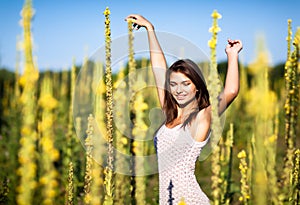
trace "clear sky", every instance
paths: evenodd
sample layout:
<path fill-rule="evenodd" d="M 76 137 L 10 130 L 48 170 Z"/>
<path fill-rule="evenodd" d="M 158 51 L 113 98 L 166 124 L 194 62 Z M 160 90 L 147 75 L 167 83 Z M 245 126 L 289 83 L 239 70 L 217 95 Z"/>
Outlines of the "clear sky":
<path fill-rule="evenodd" d="M 218 23 L 222 30 L 218 35 L 218 45 L 217 56 L 219 61 L 226 60 L 226 56 L 224 50 L 227 38 L 243 40 L 244 48 L 241 54 L 241 60 L 246 64 L 251 63 L 255 56 L 255 44 L 258 34 L 264 34 L 266 46 L 270 53 L 272 65 L 285 61 L 286 55 L 287 20 L 292 19 L 293 34 L 300 25 L 300 0 L 294 0 L 187 0 L 183 1 L 159 0 L 33 0 L 33 6 L 36 12 L 32 25 L 32 29 L 34 41 L 34 53 L 37 57 L 37 62 L 40 69 L 62 69 L 70 67 L 74 57 L 79 64 L 85 56 L 91 56 L 96 49 L 104 45 L 104 17 L 103 12 L 108 5 L 111 11 L 112 40 L 127 33 L 127 25 L 123 20 L 129 13 L 138 13 L 148 18 L 154 24 L 157 31 L 169 32 L 187 39 L 209 54 L 207 43 L 211 36 L 208 30 L 212 23 L 211 14 L 215 8 L 222 16 Z M 13 70 L 16 62 L 16 37 L 22 35 L 22 29 L 19 25 L 20 15 L 24 0 L 0 0 L 0 67 L 6 67 Z"/>

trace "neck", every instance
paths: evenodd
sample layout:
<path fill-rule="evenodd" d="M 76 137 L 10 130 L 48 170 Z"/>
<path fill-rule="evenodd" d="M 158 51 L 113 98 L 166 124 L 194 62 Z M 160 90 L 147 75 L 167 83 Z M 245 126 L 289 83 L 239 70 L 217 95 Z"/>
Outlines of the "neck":
<path fill-rule="evenodd" d="M 178 114 L 177 118 L 181 119 L 182 122 L 184 122 L 192 112 L 196 112 L 194 111 L 198 110 L 198 104 L 196 99 L 194 97 L 193 99 L 183 105 L 179 105 L 177 108 L 178 112 Z"/>

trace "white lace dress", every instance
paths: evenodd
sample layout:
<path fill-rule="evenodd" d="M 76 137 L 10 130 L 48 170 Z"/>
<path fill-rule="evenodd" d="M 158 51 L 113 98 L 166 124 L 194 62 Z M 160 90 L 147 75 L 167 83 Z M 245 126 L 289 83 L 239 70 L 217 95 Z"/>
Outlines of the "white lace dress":
<path fill-rule="evenodd" d="M 184 129 L 181 124 L 173 128 L 169 128 L 164 125 L 157 131 L 154 141 L 156 148 L 158 160 L 159 182 L 159 205 L 177 205 L 180 201 L 182 197 L 187 205 L 206 205 L 210 204 L 209 200 L 205 193 L 201 189 L 197 181 L 194 173 L 195 169 L 195 163 L 202 149 L 206 144 L 209 138 L 202 142 L 198 142 L 193 139 L 189 130 L 188 126 Z"/>

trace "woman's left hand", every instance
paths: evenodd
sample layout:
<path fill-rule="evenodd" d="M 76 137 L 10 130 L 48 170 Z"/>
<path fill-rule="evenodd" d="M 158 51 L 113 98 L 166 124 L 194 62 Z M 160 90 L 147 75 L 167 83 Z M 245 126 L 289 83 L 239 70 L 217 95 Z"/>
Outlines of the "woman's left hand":
<path fill-rule="evenodd" d="M 242 50 L 243 46 L 241 41 L 239 40 L 234 40 L 228 39 L 228 43 L 225 49 L 225 51 L 228 55 L 233 54 L 237 54 Z"/>

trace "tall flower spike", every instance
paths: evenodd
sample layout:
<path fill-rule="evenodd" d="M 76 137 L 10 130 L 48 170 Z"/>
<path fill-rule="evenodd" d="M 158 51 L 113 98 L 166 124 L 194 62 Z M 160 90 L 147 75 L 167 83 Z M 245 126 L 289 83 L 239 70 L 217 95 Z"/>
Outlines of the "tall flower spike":
<path fill-rule="evenodd" d="M 107 164 L 104 171 L 105 177 L 104 186 L 105 184 L 105 192 L 104 205 L 112 205 L 113 203 L 114 178 L 113 169 L 114 154 L 113 151 L 113 89 L 112 80 L 111 57 L 111 37 L 110 20 L 109 15 L 110 17 L 110 11 L 108 6 L 104 12 L 105 18 L 105 51 L 106 57 L 105 68 L 106 98 L 106 132 L 108 144 L 108 150 L 107 148 L 108 155 L 107 160 Z"/>
<path fill-rule="evenodd" d="M 116 82 L 114 84 L 114 88 L 116 88 L 114 93 L 114 97 L 116 104 L 114 105 L 116 118 L 119 119 L 123 118 L 124 114 L 129 112 L 129 106 L 126 106 L 126 101 L 128 94 L 128 88 L 126 82 L 124 82 L 125 76 L 125 69 L 122 63 L 120 69 L 118 73 Z M 132 200 L 130 192 L 130 177 L 122 174 L 116 174 L 115 181 L 115 194 L 116 204 L 122 204 L 126 201 Z M 119 129 L 115 131 L 115 143 L 116 149 L 121 153 L 129 154 L 128 144 L 130 139 L 123 133 L 129 126 L 129 120 L 123 120 L 117 124 Z M 117 155 L 115 159 L 115 166 L 118 166 L 118 170 L 126 170 L 127 165 L 121 156 Z"/>
<path fill-rule="evenodd" d="M 292 190 L 290 194 L 290 198 L 289 201 L 293 203 L 290 204 L 299 204 L 300 202 L 300 192 L 299 188 L 300 180 L 299 181 L 300 173 L 300 149 L 297 149 L 294 154 L 294 164 L 293 168 L 290 182 L 292 187 Z"/>
<path fill-rule="evenodd" d="M 129 57 L 129 81 L 128 85 L 129 89 L 128 89 L 130 101 L 130 107 L 133 108 L 135 98 L 134 93 L 135 95 L 135 90 L 134 90 L 136 79 L 136 75 L 135 69 L 136 71 L 136 66 L 134 57 L 134 53 L 133 40 L 134 40 L 132 22 L 130 19 L 128 22 L 128 37 Z M 134 138 L 133 129 L 133 125 L 130 125 L 130 135 L 132 136 L 129 136 L 130 140 L 130 153 L 132 157 L 131 156 L 130 165 L 131 169 L 130 186 L 131 203 L 135 204 L 137 203 L 136 198 L 136 185 L 135 168 L 136 164 L 135 159 L 136 153 L 135 146 L 136 142 Z M 130 115 L 131 117 L 130 122 L 133 122 L 135 117 L 134 111 L 132 108 L 130 111 Z"/>
<path fill-rule="evenodd" d="M 212 179 L 212 188 L 213 202 L 215 205 L 220 203 L 220 192 L 221 192 L 219 183 L 220 175 L 220 167 L 219 158 L 220 148 L 218 142 L 220 138 L 222 133 L 221 126 L 221 122 L 219 117 L 218 108 L 219 100 L 218 102 L 218 97 L 221 91 L 221 82 L 219 78 L 217 67 L 216 51 L 217 41 L 217 35 L 220 30 L 217 20 L 222 17 L 215 9 L 211 15 L 213 19 L 213 24 L 209 31 L 212 32 L 212 38 L 209 40 L 208 45 L 210 48 L 210 70 L 208 78 L 208 91 L 210 94 L 210 99 L 212 110 L 212 134 L 213 132 L 212 139 L 212 147 L 213 151 L 212 164 L 212 170 L 213 174 Z"/>
<path fill-rule="evenodd" d="M 74 180 L 73 178 L 74 174 L 74 170 L 73 163 L 71 162 L 69 163 L 68 176 L 68 183 L 66 195 L 66 203 L 64 204 L 69 205 L 73 205 L 74 203 L 73 199 L 74 197 L 74 186 L 73 182 Z"/>
<path fill-rule="evenodd" d="M 299 44 L 295 44 L 293 41 L 294 49 L 293 53 L 290 51 L 291 35 L 291 19 L 288 22 L 288 35 L 287 39 L 288 45 L 288 58 L 285 65 L 285 75 L 286 96 L 284 108 L 285 110 L 285 134 L 286 150 L 284 166 L 281 183 L 283 190 L 283 196 L 287 196 L 291 191 L 290 181 L 291 171 L 293 167 L 293 160 L 295 149 L 296 140 L 297 132 L 296 134 L 297 128 L 298 119 L 299 99 L 299 73 L 298 69 L 299 59 Z M 299 38 L 299 30 L 295 35 L 296 43 Z"/>
<path fill-rule="evenodd" d="M 17 172 L 20 178 L 18 190 L 17 203 L 21 205 L 24 204 L 32 204 L 33 194 L 37 184 L 35 180 L 36 176 L 36 171 L 37 167 L 35 162 L 36 160 L 36 146 L 37 134 L 35 130 L 36 126 L 35 116 L 36 110 L 36 92 L 37 82 L 39 75 L 38 71 L 35 67 L 33 60 L 32 51 L 31 22 L 33 15 L 32 3 L 30 0 L 26 0 L 22 10 L 22 24 L 24 32 L 24 51 L 25 55 L 24 59 L 25 61 L 24 66 L 25 66 L 23 75 L 20 79 L 20 83 L 23 88 L 20 101 L 21 101 L 21 106 L 23 117 L 21 132 L 20 145 L 18 156 L 20 166 Z"/>
<path fill-rule="evenodd" d="M 84 197 L 85 204 L 90 204 L 91 200 L 91 196 L 92 197 L 90 192 L 91 184 L 93 179 L 92 175 L 93 159 L 92 155 L 93 149 L 93 142 L 92 140 L 94 132 L 93 126 L 94 122 L 94 119 L 91 113 L 88 118 L 88 125 L 86 133 L 87 134 L 87 138 L 85 139 L 86 155 L 86 165 L 84 185 L 85 199 Z"/>
<path fill-rule="evenodd" d="M 288 19 L 288 32 L 286 40 L 287 40 L 287 59 L 290 57 L 291 49 L 292 33 L 292 29 L 291 25 L 292 21 L 291 19 Z"/>
<path fill-rule="evenodd" d="M 144 118 L 146 114 L 146 110 L 148 109 L 148 105 L 145 101 L 144 96 L 144 92 L 136 92 L 135 98 L 133 104 L 133 108 L 132 112 L 133 112 L 135 117 L 133 123 L 134 121 L 134 125 L 132 131 L 132 135 L 134 139 L 138 139 L 140 140 L 135 140 L 133 144 L 132 145 L 132 151 L 134 151 L 135 155 L 138 156 L 142 156 L 146 154 L 145 144 L 143 142 L 146 138 L 148 127 L 146 123 L 145 122 Z M 135 180 L 136 187 L 136 191 L 135 195 L 136 201 L 137 204 L 141 204 L 145 203 L 146 199 L 146 182 L 144 177 L 136 177 Z M 145 161 L 140 159 L 134 165 L 135 173 L 138 173 L 139 170 L 144 168 L 145 166 Z M 139 75 L 137 80 L 135 84 L 138 85 L 145 83 L 143 78 L 142 75 Z"/>
<path fill-rule="evenodd" d="M 241 185 L 241 197 L 238 199 L 243 202 L 243 204 L 247 205 L 249 201 L 250 198 L 249 189 L 247 176 L 248 166 L 246 161 L 246 157 L 247 157 L 246 153 L 243 149 L 242 151 L 238 153 L 238 157 L 240 160 L 240 162 L 239 167 L 241 175 L 241 181 L 240 179 Z"/>
<path fill-rule="evenodd" d="M 40 164 L 42 164 L 41 169 L 41 173 L 40 184 L 42 185 L 43 201 L 44 204 L 55 204 L 55 198 L 57 194 L 57 189 L 58 183 L 57 179 L 58 173 L 55 168 L 54 164 L 59 158 L 59 151 L 55 147 L 55 145 L 53 128 L 55 120 L 54 109 L 58 106 L 58 102 L 53 96 L 53 89 L 52 78 L 48 75 L 46 75 L 43 80 L 40 94 L 39 103 L 40 108 L 42 112 L 41 115 L 42 118 L 38 125 L 38 129 L 40 137 L 40 143 L 41 151 Z"/>

